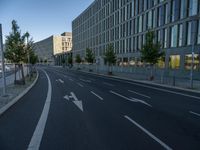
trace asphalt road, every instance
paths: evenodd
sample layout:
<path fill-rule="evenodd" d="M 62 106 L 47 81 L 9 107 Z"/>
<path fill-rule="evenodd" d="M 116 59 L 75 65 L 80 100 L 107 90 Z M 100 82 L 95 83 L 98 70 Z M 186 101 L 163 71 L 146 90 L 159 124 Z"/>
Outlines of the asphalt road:
<path fill-rule="evenodd" d="M 56 150 L 147 150 L 151 149 L 156 150 L 164 149 L 191 150 L 200 150 L 200 94 L 153 85 L 106 77 L 60 68 L 49 67 L 47 68 L 44 67 L 39 69 L 39 79 L 35 86 L 15 105 L 0 117 L 0 150 L 22 150 L 26 149 Z"/>

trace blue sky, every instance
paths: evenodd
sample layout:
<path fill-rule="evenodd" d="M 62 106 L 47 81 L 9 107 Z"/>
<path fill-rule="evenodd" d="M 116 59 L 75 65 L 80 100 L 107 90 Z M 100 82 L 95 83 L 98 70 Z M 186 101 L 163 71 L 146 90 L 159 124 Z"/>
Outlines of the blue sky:
<path fill-rule="evenodd" d="M 2 24 L 3 28 L 3 35 L 5 40 L 5 35 L 8 35 L 11 30 L 11 22 L 14 18 L 17 22 L 21 29 L 22 33 L 28 31 L 31 35 L 33 37 L 34 41 L 39 41 L 48 37 L 54 34 L 57 35 L 62 33 L 66 31 L 70 31 L 71 33 L 71 23 L 73 19 L 77 17 L 80 13 L 88 7 L 94 0 L 0 0 L 0 23 Z"/>

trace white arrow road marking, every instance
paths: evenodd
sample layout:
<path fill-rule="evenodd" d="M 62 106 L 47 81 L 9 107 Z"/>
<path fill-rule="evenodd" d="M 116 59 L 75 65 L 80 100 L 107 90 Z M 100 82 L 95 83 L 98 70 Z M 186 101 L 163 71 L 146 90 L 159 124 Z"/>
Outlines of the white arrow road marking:
<path fill-rule="evenodd" d="M 153 106 L 144 101 L 139 99 L 133 98 L 131 96 L 131 99 L 136 100 L 136 101 L 146 105 L 150 107 L 151 107 Z"/>
<path fill-rule="evenodd" d="M 103 98 L 99 96 L 99 95 L 92 91 L 90 91 L 90 92 L 101 100 L 103 100 Z"/>
<path fill-rule="evenodd" d="M 78 100 L 78 99 L 74 93 L 72 92 L 69 93 L 72 95 L 67 96 L 69 95 L 64 96 L 64 99 L 70 100 L 71 97 L 74 101 L 72 101 L 83 113 L 83 105 L 81 100 Z"/>
<path fill-rule="evenodd" d="M 136 126 L 149 136 L 154 140 L 160 144 L 161 146 L 167 150 L 171 150 L 173 149 L 166 144 L 151 133 L 147 130 L 132 119 L 129 117 L 125 115 L 124 117 Z"/>
<path fill-rule="evenodd" d="M 73 102 L 83 113 L 83 108 L 82 101 L 73 101 Z"/>
<path fill-rule="evenodd" d="M 63 97 L 65 98 L 64 99 L 70 100 L 68 99 L 71 98 L 67 95 Z"/>
<path fill-rule="evenodd" d="M 142 94 L 141 93 L 130 90 L 128 90 L 129 92 L 142 96 L 150 99 L 152 97 Z"/>
<path fill-rule="evenodd" d="M 110 91 L 110 93 L 111 93 L 125 99 L 132 102 L 139 102 L 146 105 L 150 107 L 153 107 L 151 105 L 142 100 L 135 98 L 129 98 L 122 95 L 113 91 Z"/>
<path fill-rule="evenodd" d="M 199 117 L 200 117 L 200 114 L 196 113 L 192 111 L 189 111 L 190 113 L 195 115 Z"/>

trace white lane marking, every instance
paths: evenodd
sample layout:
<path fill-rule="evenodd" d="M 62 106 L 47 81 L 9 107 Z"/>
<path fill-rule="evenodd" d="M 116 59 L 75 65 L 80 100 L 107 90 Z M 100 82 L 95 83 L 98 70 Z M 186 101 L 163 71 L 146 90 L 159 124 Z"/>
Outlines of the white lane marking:
<path fill-rule="evenodd" d="M 125 99 L 129 101 L 136 102 L 138 102 L 136 100 L 132 99 L 130 99 L 120 94 L 113 91 L 110 91 L 110 93 L 111 93 Z"/>
<path fill-rule="evenodd" d="M 109 86 L 113 86 L 115 85 L 105 82 L 102 83 Z"/>
<path fill-rule="evenodd" d="M 136 81 L 131 82 L 127 81 L 121 81 L 124 79 L 120 80 L 107 77 L 104 77 L 96 75 L 93 74 L 93 75 L 101 78 L 108 79 L 115 81 L 123 82 L 124 83 L 128 83 L 134 85 L 138 85 L 139 86 L 148 88 L 153 89 L 160 91 L 161 91 L 174 94 L 183 96 L 192 98 L 196 99 L 200 99 L 200 97 L 187 94 L 184 94 L 179 92 L 175 92 L 170 90 L 162 89 L 164 87 L 160 86 L 160 88 L 158 88 L 142 84 L 141 82 L 141 84 L 137 83 L 132 83 Z M 158 84 L 157 86 L 159 86 Z"/>
<path fill-rule="evenodd" d="M 103 98 L 94 92 L 92 91 L 90 91 L 90 92 L 101 100 L 103 100 Z"/>
<path fill-rule="evenodd" d="M 139 102 L 146 105 L 150 107 L 153 107 L 151 105 L 144 101 L 136 98 L 129 98 L 122 95 L 113 91 L 110 91 L 110 93 L 111 93 L 125 99 L 132 102 Z"/>
<path fill-rule="evenodd" d="M 175 92 L 173 91 L 160 88 L 152 87 L 147 85 L 137 84 L 139 83 L 126 82 L 133 85 L 136 85 L 148 88 L 155 89 L 156 90 L 165 92 L 174 94 L 183 96 L 192 98 L 196 99 L 200 99 L 200 97 L 190 95 L 181 93 L 179 92 Z M 118 79 L 117 81 L 119 81 Z"/>
<path fill-rule="evenodd" d="M 84 87 L 81 83 L 77 83 L 80 87 Z"/>
<path fill-rule="evenodd" d="M 195 115 L 199 117 L 200 117 L 200 114 L 196 113 L 192 111 L 189 111 L 190 113 Z"/>
<path fill-rule="evenodd" d="M 144 132 L 154 140 L 160 144 L 161 146 L 167 150 L 171 150 L 173 149 L 166 144 L 151 133 L 146 129 L 140 125 L 128 116 L 124 115 L 126 116 L 123 116 L 136 126 Z"/>
<path fill-rule="evenodd" d="M 84 82 L 91 83 L 91 81 L 89 80 L 87 80 L 79 78 L 79 80 L 80 80 Z"/>
<path fill-rule="evenodd" d="M 75 81 L 73 79 L 69 78 L 70 81 Z"/>
<path fill-rule="evenodd" d="M 130 90 L 128 90 L 129 92 L 142 96 L 150 99 L 152 97 L 142 94 L 141 93 Z"/>
<path fill-rule="evenodd" d="M 136 101 L 146 105 L 150 107 L 152 107 L 152 105 L 151 105 L 146 102 L 142 100 L 133 98 L 131 96 L 131 99 L 138 100 Z"/>
<path fill-rule="evenodd" d="M 50 79 L 47 73 L 45 72 L 47 71 L 42 70 L 45 74 L 48 80 L 48 90 L 46 99 L 44 107 L 38 123 L 36 127 L 30 142 L 28 147 L 27 150 L 39 150 L 40 145 L 44 131 L 48 115 L 51 101 L 52 89 L 52 87 Z"/>
<path fill-rule="evenodd" d="M 58 81 L 62 83 L 63 85 L 64 81 L 60 79 L 59 79 Z"/>

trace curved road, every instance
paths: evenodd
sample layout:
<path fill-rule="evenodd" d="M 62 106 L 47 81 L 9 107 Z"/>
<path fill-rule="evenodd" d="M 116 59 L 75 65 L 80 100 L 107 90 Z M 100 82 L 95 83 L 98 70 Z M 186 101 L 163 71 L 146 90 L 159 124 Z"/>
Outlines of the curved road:
<path fill-rule="evenodd" d="M 200 150 L 200 94 L 151 85 L 106 77 L 75 71 L 52 67 L 39 68 L 39 78 L 35 86 L 11 108 L 0 117 L 0 150 L 24 150 L 28 149 L 55 150 L 128 150 L 155 149 Z"/>

